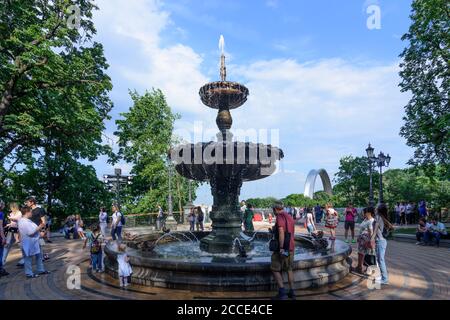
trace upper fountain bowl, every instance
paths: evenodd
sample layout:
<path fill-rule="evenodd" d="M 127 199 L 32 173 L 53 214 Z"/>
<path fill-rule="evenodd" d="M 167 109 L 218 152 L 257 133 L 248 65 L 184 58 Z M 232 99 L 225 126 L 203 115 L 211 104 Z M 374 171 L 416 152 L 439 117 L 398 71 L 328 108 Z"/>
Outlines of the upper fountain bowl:
<path fill-rule="evenodd" d="M 240 84 L 235 82 L 223 81 L 217 81 L 205 85 L 200 89 L 199 94 L 203 103 L 207 106 L 214 109 L 235 109 L 239 107 L 245 103 L 249 94 L 249 90 L 244 86 Z"/>

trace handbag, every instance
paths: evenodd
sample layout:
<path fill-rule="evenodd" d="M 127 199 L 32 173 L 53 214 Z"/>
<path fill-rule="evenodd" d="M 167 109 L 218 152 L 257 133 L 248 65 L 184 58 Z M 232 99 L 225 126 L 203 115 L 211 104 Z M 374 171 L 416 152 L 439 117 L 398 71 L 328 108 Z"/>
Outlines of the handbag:
<path fill-rule="evenodd" d="M 279 237 L 278 232 L 278 228 L 279 227 L 275 226 L 276 227 L 272 238 L 269 242 L 269 250 L 273 252 L 277 252 L 280 251 Z M 286 225 L 286 230 L 284 240 L 283 249 L 288 250 L 289 248 L 290 243 L 291 235 L 288 231 L 287 233 L 287 220 L 285 217 Z"/>
<path fill-rule="evenodd" d="M 367 266 L 376 266 L 377 264 L 376 260 L 376 256 L 375 255 L 371 255 L 367 254 L 364 257 L 364 264 Z"/>

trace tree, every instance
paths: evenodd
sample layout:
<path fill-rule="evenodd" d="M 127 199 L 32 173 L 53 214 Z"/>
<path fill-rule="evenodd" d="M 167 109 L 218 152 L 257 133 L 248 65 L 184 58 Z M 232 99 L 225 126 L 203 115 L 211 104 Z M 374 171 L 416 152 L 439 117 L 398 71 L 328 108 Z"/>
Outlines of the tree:
<path fill-rule="evenodd" d="M 369 182 L 370 184 L 368 161 L 367 157 L 359 157 L 345 156 L 340 161 L 339 171 L 335 175 L 335 179 L 336 184 L 333 188 L 333 192 L 335 195 L 335 199 L 339 199 L 339 205 L 347 205 L 348 202 L 352 202 L 355 206 L 365 206 L 368 204 L 369 196 Z M 374 195 L 377 195 L 377 189 L 378 173 L 373 172 L 373 177 Z"/>
<path fill-rule="evenodd" d="M 413 96 L 405 108 L 406 113 L 400 134 L 407 139 L 407 144 L 415 149 L 414 158 L 410 160 L 409 164 L 423 167 L 428 173 L 433 174 L 436 163 L 446 168 L 446 177 L 450 178 L 450 103 L 449 99 L 450 85 L 450 9 L 446 0 L 415 0 L 412 4 L 411 25 L 408 32 L 401 39 L 408 42 L 408 46 L 402 53 L 400 57 L 402 58 L 400 75 L 402 79 L 400 86 L 403 92 L 410 92 Z"/>
<path fill-rule="evenodd" d="M 167 211 L 168 187 L 168 161 L 167 157 L 173 141 L 172 139 L 173 123 L 179 116 L 173 113 L 168 105 L 162 92 L 154 89 L 150 92 L 146 91 L 142 96 L 135 91 L 130 92 L 133 104 L 129 111 L 120 115 L 124 118 L 116 121 L 119 130 L 114 134 L 119 137 L 119 147 L 118 158 L 132 164 L 133 183 L 129 188 L 129 208 L 136 213 L 148 212 L 150 210 L 155 210 L 158 203 Z M 178 208 L 187 203 L 188 197 L 188 180 L 175 173 L 173 181 L 173 203 L 178 204 Z M 198 184 L 193 181 L 192 190 L 194 195 Z"/>
<path fill-rule="evenodd" d="M 28 194 L 33 194 L 46 203 L 50 212 L 55 204 L 65 207 L 74 205 L 70 194 L 77 195 L 82 210 L 97 210 L 98 199 L 103 197 L 105 190 L 101 188 L 92 168 L 79 164 L 80 159 L 93 161 L 102 153 L 110 153 L 110 148 L 102 144 L 102 132 L 112 106 L 108 94 L 112 87 L 111 81 L 105 71 L 108 67 L 101 44 L 91 41 L 95 31 L 92 21 L 92 12 L 97 7 L 89 0 L 21 1 L 2 0 L 0 7 L 0 99 L 0 181 L 9 180 L 12 184 L 6 189 L 0 188 L 0 197 L 3 193 L 10 198 L 20 201 Z M 80 27 L 71 25 L 69 9 L 72 5 L 79 9 Z M 99 195 L 85 194 L 98 189 Z M 79 180 L 78 176 L 83 176 L 85 180 Z M 71 181 L 78 181 L 79 185 L 75 185 Z"/>
<path fill-rule="evenodd" d="M 46 138 L 44 130 L 52 130 L 68 137 L 77 138 L 80 147 L 84 144 L 91 145 L 101 140 L 103 125 L 102 121 L 107 118 L 112 105 L 107 93 L 112 87 L 110 79 L 103 71 L 108 68 L 101 44 L 95 42 L 89 47 L 82 46 L 89 43 L 95 31 L 92 21 L 92 11 L 97 8 L 89 0 L 23 1 L 13 1 L 3 0 L 0 7 L 0 161 L 4 161 L 7 157 L 20 158 L 20 154 L 30 149 L 34 152 L 43 147 L 43 142 Z M 80 28 L 71 27 L 67 10 L 73 4 L 80 10 Z M 78 127 L 76 123 L 77 118 L 82 113 L 87 127 Z M 83 134 L 86 130 L 94 139 L 85 140 Z"/>

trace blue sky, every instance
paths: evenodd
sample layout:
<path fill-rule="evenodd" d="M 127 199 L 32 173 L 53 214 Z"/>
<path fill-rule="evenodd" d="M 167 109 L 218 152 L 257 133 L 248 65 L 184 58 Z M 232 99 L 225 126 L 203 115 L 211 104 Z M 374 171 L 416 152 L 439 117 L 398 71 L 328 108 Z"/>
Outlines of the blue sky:
<path fill-rule="evenodd" d="M 249 102 L 237 110 L 233 110 L 234 129 L 279 130 L 278 144 L 284 150 L 285 156 L 276 175 L 263 180 L 244 184 L 241 198 L 260 196 L 283 197 L 291 193 L 302 193 L 308 170 L 324 168 L 332 175 L 337 171 L 340 158 L 346 155 L 362 156 L 369 140 L 377 150 L 381 150 L 392 155 L 391 167 L 402 168 L 413 153 L 398 134 L 402 124 L 403 108 L 408 100 L 408 94 L 400 93 L 398 72 L 399 56 L 405 45 L 400 39 L 409 27 L 410 0 L 385 1 L 333 0 L 302 1 L 296 0 L 132 0 L 97 0 L 100 10 L 95 14 L 94 19 L 98 32 L 96 39 L 104 44 L 106 56 L 110 64 L 109 73 L 113 80 L 114 88 L 110 95 L 116 105 L 112 113 L 113 120 L 107 123 L 106 135 L 114 140 L 115 120 L 132 105 L 127 90 L 134 89 L 142 92 L 153 87 L 162 89 L 171 107 L 183 117 L 175 126 L 193 131 L 194 123 L 202 123 L 204 131 L 215 132 L 215 111 L 202 105 L 198 96 L 198 90 L 205 82 L 217 80 L 219 58 L 218 39 L 222 33 L 225 38 L 229 80 L 243 82 L 250 90 Z M 381 13 L 381 29 L 369 30 L 367 23 L 370 14 L 365 11 L 369 5 L 378 5 Z M 209 185 L 204 185 L 198 192 L 198 203 L 211 204 Z M 94 162 L 99 176 L 112 171 L 103 157 Z M 131 167 L 127 164 L 121 164 L 126 173 Z M 211 140 L 209 132 L 201 140 Z"/>

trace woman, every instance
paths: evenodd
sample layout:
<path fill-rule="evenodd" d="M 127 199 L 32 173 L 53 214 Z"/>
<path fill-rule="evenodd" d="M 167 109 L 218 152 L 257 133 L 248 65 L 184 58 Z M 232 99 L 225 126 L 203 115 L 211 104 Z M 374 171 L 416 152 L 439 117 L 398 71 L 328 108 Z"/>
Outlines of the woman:
<path fill-rule="evenodd" d="M 389 278 L 385 262 L 385 255 L 387 247 L 387 241 L 385 238 L 386 232 L 385 234 L 384 230 L 389 231 L 393 229 L 392 225 L 389 221 L 387 217 L 388 213 L 388 207 L 383 203 L 377 206 L 377 214 L 375 218 L 375 242 L 376 254 L 377 262 L 379 266 L 381 274 L 381 279 L 380 283 L 386 286 L 389 282 Z"/>
<path fill-rule="evenodd" d="M 358 246 L 358 265 L 356 269 L 357 272 L 362 274 L 363 270 L 362 269 L 365 255 L 375 255 L 375 242 L 372 238 L 374 231 L 373 226 L 374 220 L 373 216 L 375 215 L 374 209 L 373 207 L 369 207 L 364 209 L 364 221 L 360 225 L 360 233 L 357 240 Z"/>
<path fill-rule="evenodd" d="M 188 220 L 190 225 L 190 230 L 192 233 L 195 229 L 195 222 L 196 218 L 195 215 L 194 208 L 191 208 L 188 216 Z"/>
<path fill-rule="evenodd" d="M 326 208 L 325 227 L 329 229 L 330 231 L 330 240 L 332 240 L 332 241 L 336 239 L 335 234 L 336 234 L 335 230 L 338 224 L 339 220 L 339 216 L 338 212 L 334 209 L 331 203 L 327 203 Z"/>
<path fill-rule="evenodd" d="M 99 225 L 101 232 L 102 237 L 104 238 L 106 237 L 107 219 L 108 218 L 105 206 L 100 209 L 99 218 Z"/>
<path fill-rule="evenodd" d="M 204 231 L 204 224 L 203 226 L 204 217 L 203 212 L 200 206 L 198 207 L 197 208 L 197 214 L 196 223 L 197 231 Z"/>
<path fill-rule="evenodd" d="M 305 224 L 309 234 L 310 236 L 316 229 L 316 228 L 311 208 L 307 208 L 307 211 Z"/>
<path fill-rule="evenodd" d="M 251 204 L 247 204 L 247 207 L 244 213 L 244 230 L 247 232 L 253 232 L 254 230 L 253 220 L 254 216 L 253 207 Z"/>
<path fill-rule="evenodd" d="M 85 235 L 83 230 L 84 224 L 82 220 L 80 215 L 78 214 L 74 217 L 76 217 L 75 228 L 78 235 L 82 240 L 85 240 Z"/>
<path fill-rule="evenodd" d="M 3 259 L 2 264 L 5 265 L 7 258 L 12 246 L 15 242 L 19 243 L 18 221 L 22 218 L 22 214 L 17 203 L 10 203 L 10 210 L 11 212 L 8 218 L 10 222 L 5 226 L 8 232 L 6 238 L 6 242 L 3 253 Z"/>

